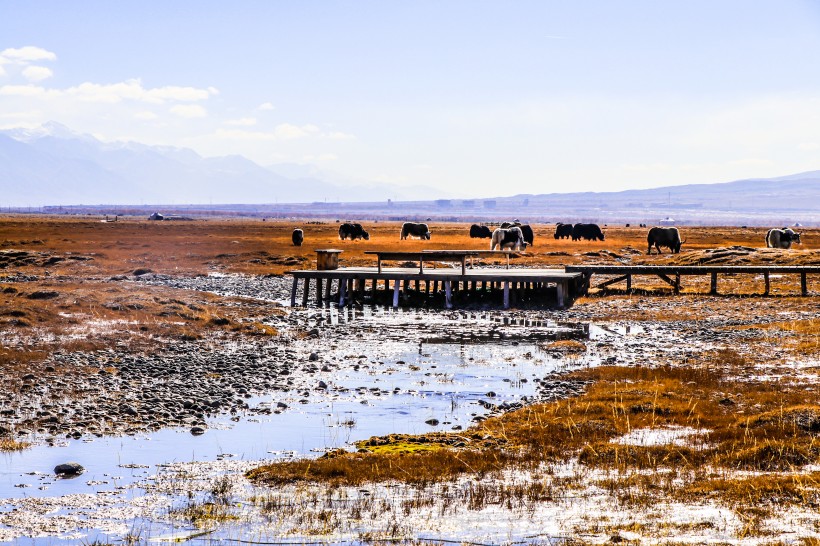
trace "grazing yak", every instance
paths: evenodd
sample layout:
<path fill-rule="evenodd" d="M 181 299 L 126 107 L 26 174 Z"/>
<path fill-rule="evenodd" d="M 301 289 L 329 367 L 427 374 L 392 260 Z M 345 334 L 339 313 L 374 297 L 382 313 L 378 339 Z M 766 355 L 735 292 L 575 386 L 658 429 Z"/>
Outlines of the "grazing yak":
<path fill-rule="evenodd" d="M 488 226 L 481 226 L 474 223 L 470 228 L 470 238 L 492 238 L 492 233 Z"/>
<path fill-rule="evenodd" d="M 573 231 L 573 225 L 559 222 L 556 226 L 556 230 L 554 236 L 555 239 L 571 238 Z"/>
<path fill-rule="evenodd" d="M 675 227 L 654 227 L 650 229 L 647 237 L 648 245 L 648 250 L 647 254 L 651 254 L 652 245 L 656 247 L 658 254 L 661 254 L 661 246 L 668 247 L 672 253 L 679 253 L 681 246 L 687 240 L 681 241 L 679 230 Z"/>
<path fill-rule="evenodd" d="M 526 248 L 527 243 L 524 239 L 523 233 L 520 227 L 516 226 L 507 229 L 501 228 L 495 229 L 492 235 L 491 244 L 491 250 L 496 250 L 497 246 L 501 250 L 507 249 L 516 250 L 522 250 Z"/>
<path fill-rule="evenodd" d="M 771 229 L 767 232 L 766 239 L 767 248 L 772 248 L 789 249 L 794 241 L 801 245 L 800 233 L 795 232 L 789 228 L 785 228 L 781 229 Z"/>
<path fill-rule="evenodd" d="M 401 235 L 401 240 L 407 239 L 407 237 L 416 237 L 421 239 L 430 240 L 431 236 L 431 233 L 427 224 L 425 223 L 404 222 L 402 226 Z"/>
<path fill-rule="evenodd" d="M 529 224 L 523 224 L 518 226 L 521 230 L 525 241 L 529 246 L 534 246 L 534 234 L 532 229 Z"/>
<path fill-rule="evenodd" d="M 292 236 L 292 241 L 294 246 L 301 246 L 304 240 L 304 233 L 302 229 L 294 229 Z"/>
<path fill-rule="evenodd" d="M 523 224 L 517 219 L 510 222 L 502 222 L 499 227 L 501 229 L 509 229 L 513 227 L 519 227 L 521 230 L 524 237 L 525 242 L 529 245 L 534 246 L 534 234 L 533 230 L 529 224 Z"/>
<path fill-rule="evenodd" d="M 571 236 L 573 241 L 584 239 L 585 240 L 604 240 L 604 235 L 600 227 L 596 224 L 590 224 L 578 223 L 573 226 Z"/>
<path fill-rule="evenodd" d="M 340 225 L 339 232 L 339 236 L 340 240 L 344 240 L 348 239 L 355 240 L 360 239 L 369 240 L 369 233 L 363 229 L 362 225 L 358 223 L 344 223 Z"/>

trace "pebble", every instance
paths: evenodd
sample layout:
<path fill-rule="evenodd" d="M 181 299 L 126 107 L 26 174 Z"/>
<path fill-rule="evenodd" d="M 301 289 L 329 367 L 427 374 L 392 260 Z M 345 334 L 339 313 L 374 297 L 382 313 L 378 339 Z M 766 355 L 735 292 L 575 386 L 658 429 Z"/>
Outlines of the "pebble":
<path fill-rule="evenodd" d="M 81 474 L 85 471 L 84 467 L 80 464 L 76 462 L 68 462 L 66 463 L 58 464 L 54 469 L 54 473 L 59 476 L 67 477 L 71 477 L 76 476 Z"/>

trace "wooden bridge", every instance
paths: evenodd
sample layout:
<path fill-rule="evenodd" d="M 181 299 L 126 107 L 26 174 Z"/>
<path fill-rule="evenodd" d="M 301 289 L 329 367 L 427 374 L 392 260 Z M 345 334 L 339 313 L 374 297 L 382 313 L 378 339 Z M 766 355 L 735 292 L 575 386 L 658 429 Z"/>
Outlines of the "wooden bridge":
<path fill-rule="evenodd" d="M 509 268 L 509 257 L 517 251 L 430 250 L 417 252 L 375 251 L 366 253 L 377 255 L 377 267 L 350 267 L 322 270 L 300 270 L 288 272 L 293 278 L 290 306 L 296 306 L 299 283 L 303 280 L 302 303 L 303 307 L 309 303 L 312 283 L 316 304 L 330 301 L 335 294 L 340 306 L 369 299 L 372 304 L 380 299 L 392 302 L 393 307 L 398 307 L 401 299 L 408 301 L 410 297 L 428 299 L 443 296 L 445 308 L 452 308 L 456 299 L 464 301 L 487 301 L 499 297 L 504 308 L 525 301 L 562 308 L 577 297 L 577 286 L 582 277 L 581 273 L 567 272 L 562 269 L 539 269 Z M 466 267 L 466 259 L 489 254 L 507 256 L 507 269 Z M 419 263 L 419 267 L 382 267 L 382 261 L 413 261 Z M 425 268 L 424 264 L 432 262 L 454 262 L 460 264 L 459 268 Z"/>
<path fill-rule="evenodd" d="M 604 288 L 625 281 L 627 291 L 633 292 L 633 278 L 637 276 L 655 276 L 669 284 L 675 294 L 681 293 L 681 276 L 709 276 L 711 295 L 718 294 L 718 275 L 748 274 L 763 277 L 765 295 L 770 295 L 772 274 L 798 275 L 800 279 L 800 294 L 808 296 L 808 274 L 820 274 L 820 266 L 782 266 L 774 265 L 744 266 L 602 265 L 569 265 L 562 268 L 509 268 L 509 258 L 515 251 L 431 250 L 416 252 L 368 251 L 377 257 L 377 267 L 351 267 L 323 269 L 290 271 L 292 277 L 291 306 L 296 306 L 300 280 L 303 287 L 301 303 L 305 307 L 310 300 L 312 284 L 316 304 L 328 303 L 338 297 L 338 305 L 380 301 L 391 302 L 393 307 L 398 307 L 401 301 L 427 302 L 431 298 L 443 298 L 445 308 L 452 308 L 458 300 L 469 302 L 500 302 L 505 309 L 518 303 L 527 303 L 563 309 L 579 296 L 587 294 L 591 288 Z M 507 269 L 467 266 L 467 259 L 489 254 L 507 255 Z M 382 267 L 382 261 L 418 262 L 418 267 Z M 458 268 L 429 268 L 431 262 L 453 262 L 459 264 Z M 330 252 L 337 256 L 340 250 L 320 250 L 319 263 L 323 263 L 322 253 Z M 596 285 L 591 284 L 595 275 L 608 277 Z"/>
<path fill-rule="evenodd" d="M 788 274 L 799 275 L 802 296 L 808 296 L 807 274 L 820 274 L 820 266 L 780 266 L 776 265 L 742 266 L 723 266 L 713 265 L 695 266 L 649 265 L 587 265 L 571 266 L 567 265 L 564 271 L 582 274 L 583 279 L 579 288 L 580 293 L 586 294 L 590 288 L 604 288 L 620 282 L 625 282 L 627 291 L 633 291 L 633 276 L 656 276 L 670 285 L 676 295 L 681 292 L 681 276 L 710 276 L 710 294 L 714 295 L 718 294 L 718 276 L 722 274 L 727 275 L 748 274 L 764 277 L 764 295 L 769 295 L 771 287 L 770 278 L 772 274 Z M 601 275 L 614 276 L 593 287 L 592 282 L 593 275 Z"/>

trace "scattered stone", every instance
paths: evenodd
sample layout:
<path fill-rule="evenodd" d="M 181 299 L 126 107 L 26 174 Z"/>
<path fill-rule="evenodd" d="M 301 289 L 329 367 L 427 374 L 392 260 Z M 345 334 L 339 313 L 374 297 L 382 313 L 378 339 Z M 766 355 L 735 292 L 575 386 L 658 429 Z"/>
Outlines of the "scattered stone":
<path fill-rule="evenodd" d="M 57 465 L 54 469 L 54 473 L 59 476 L 66 477 L 72 477 L 77 476 L 81 474 L 85 471 L 84 467 L 80 464 L 76 462 L 68 462 Z"/>
<path fill-rule="evenodd" d="M 25 297 L 32 300 L 43 300 L 56 298 L 60 295 L 58 291 L 39 290 L 34 292 Z"/>
<path fill-rule="evenodd" d="M 190 429 L 190 433 L 195 436 L 201 435 L 205 433 L 205 428 L 204 428 L 200 426 L 195 426 Z"/>

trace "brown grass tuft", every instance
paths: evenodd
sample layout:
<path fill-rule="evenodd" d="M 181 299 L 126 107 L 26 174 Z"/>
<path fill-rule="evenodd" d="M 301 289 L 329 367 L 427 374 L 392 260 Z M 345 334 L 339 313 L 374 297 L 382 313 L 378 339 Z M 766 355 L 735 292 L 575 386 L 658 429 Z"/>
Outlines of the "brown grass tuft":
<path fill-rule="evenodd" d="M 30 447 L 30 443 L 15 440 L 6 438 L 0 438 L 0 452 L 22 451 Z"/>

